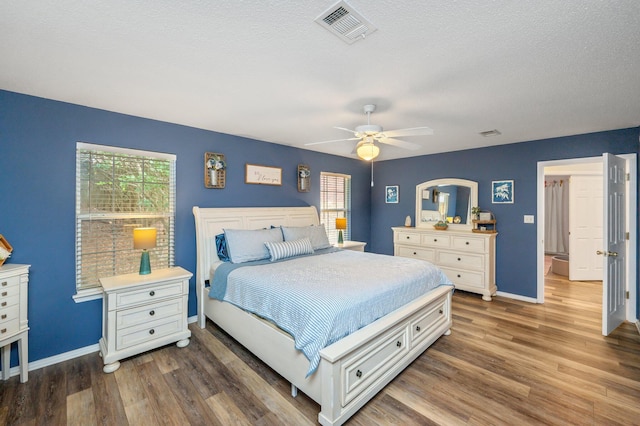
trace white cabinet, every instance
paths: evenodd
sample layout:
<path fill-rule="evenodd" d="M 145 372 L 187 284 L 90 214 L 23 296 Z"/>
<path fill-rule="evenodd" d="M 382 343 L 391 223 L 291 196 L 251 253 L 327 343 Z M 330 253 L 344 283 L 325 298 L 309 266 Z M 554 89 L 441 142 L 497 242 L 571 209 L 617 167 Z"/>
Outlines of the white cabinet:
<path fill-rule="evenodd" d="M 344 243 L 342 244 L 335 244 L 334 247 L 340 248 L 346 250 L 359 251 L 364 252 L 364 249 L 366 245 L 366 242 L 352 241 L 344 241 Z"/>
<path fill-rule="evenodd" d="M 481 294 L 484 300 L 489 301 L 497 290 L 495 279 L 495 244 L 497 233 L 475 233 L 469 230 L 453 230 L 441 231 L 433 229 L 420 228 L 394 227 L 394 255 L 399 256 L 416 258 L 428 261 L 440 267 L 454 284 L 457 289 Z"/>
<path fill-rule="evenodd" d="M 187 311 L 189 283 L 192 274 L 180 267 L 157 270 L 145 276 L 136 273 L 99 279 L 104 290 L 103 307 L 103 336 L 99 342 L 104 364 L 103 372 L 109 373 L 118 369 L 120 365 L 119 360 L 177 341 L 178 348 L 188 346 L 191 333 L 187 326 Z"/>
<path fill-rule="evenodd" d="M 28 323 L 27 310 L 29 265 L 11 264 L 6 264 L 0 267 L 0 342 L 2 362 L 2 379 L 7 380 L 10 376 L 10 362 L 11 346 L 12 342 L 18 342 L 19 368 L 20 372 L 20 381 L 24 384 L 28 379 Z"/>

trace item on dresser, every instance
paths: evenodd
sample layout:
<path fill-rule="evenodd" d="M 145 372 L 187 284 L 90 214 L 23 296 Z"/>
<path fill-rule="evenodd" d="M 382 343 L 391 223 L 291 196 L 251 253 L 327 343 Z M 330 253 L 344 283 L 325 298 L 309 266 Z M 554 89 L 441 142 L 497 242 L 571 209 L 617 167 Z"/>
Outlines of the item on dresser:
<path fill-rule="evenodd" d="M 292 396 L 299 389 L 321 405 L 318 421 L 324 425 L 342 424 L 444 333 L 449 335 L 451 324 L 451 285 L 440 286 L 320 350 L 318 370 L 307 376 L 310 366 L 309 359 L 298 349 L 292 335 L 276 327 L 271 323 L 241 309 L 233 304 L 208 297 L 210 273 L 219 280 L 218 268 L 241 267 L 229 274 L 236 278 L 235 273 L 243 274 L 242 265 L 221 266 L 226 264 L 217 260 L 215 254 L 215 236 L 224 227 L 254 229 L 272 226 L 306 226 L 319 224 L 317 210 L 313 207 L 261 208 L 220 208 L 202 209 L 194 206 L 197 246 L 197 271 L 196 275 L 199 326 L 204 327 L 206 318 L 210 319 L 292 384 Z M 327 279 L 313 288 L 350 284 L 343 274 L 354 273 L 354 264 L 371 262 L 370 254 L 342 250 L 317 256 L 332 256 L 330 265 L 323 267 L 321 273 L 315 273 L 316 279 Z M 279 270 L 282 264 L 304 259 L 314 264 L 310 256 L 274 262 L 262 261 L 270 269 L 278 269 L 284 282 L 289 278 L 290 269 Z M 301 280 L 289 284 L 304 296 L 310 291 L 299 291 L 295 283 Z M 397 268 L 396 275 L 403 273 L 403 268 Z M 322 327 L 327 325 L 319 323 L 313 325 Z"/>
<path fill-rule="evenodd" d="M 490 301 L 497 290 L 495 279 L 495 244 L 497 233 L 474 233 L 467 230 L 449 230 L 445 233 L 425 228 L 412 228 L 394 227 L 394 255 L 422 259 L 438 265 L 452 281 L 457 289 L 481 294 L 484 301 Z"/>
<path fill-rule="evenodd" d="M 103 289 L 103 337 L 99 340 L 100 354 L 104 361 L 104 373 L 111 373 L 119 368 L 121 359 L 147 351 L 176 341 L 178 347 L 188 346 L 191 333 L 187 326 L 187 317 L 189 281 L 193 274 L 179 267 L 155 270 L 148 275 L 129 274 L 99 279 Z"/>
<path fill-rule="evenodd" d="M 7 380 L 10 376 L 10 362 L 11 346 L 13 342 L 18 342 L 18 351 L 20 378 L 20 382 L 24 384 L 28 379 L 28 320 L 27 316 L 28 296 L 28 277 L 30 265 L 8 264 L 0 267 L 0 343 L 2 363 L 2 379 Z"/>
<path fill-rule="evenodd" d="M 411 227 L 411 218 L 408 214 L 405 219 L 405 227 Z"/>
<path fill-rule="evenodd" d="M 0 234 L 0 266 L 2 266 L 5 262 L 11 255 L 13 248 L 9 243 L 3 236 L 4 235 Z"/>

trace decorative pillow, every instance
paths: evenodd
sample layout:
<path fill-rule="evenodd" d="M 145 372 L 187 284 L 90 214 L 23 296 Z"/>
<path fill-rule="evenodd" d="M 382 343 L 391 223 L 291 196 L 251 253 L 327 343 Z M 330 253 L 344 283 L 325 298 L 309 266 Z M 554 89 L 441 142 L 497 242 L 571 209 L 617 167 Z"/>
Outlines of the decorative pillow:
<path fill-rule="evenodd" d="M 306 254 L 313 254 L 314 252 L 309 238 L 302 238 L 302 239 L 279 242 L 265 242 L 265 245 L 270 253 L 270 260 L 273 261 Z"/>
<path fill-rule="evenodd" d="M 225 235 L 222 233 L 215 236 L 216 249 L 219 260 L 227 262 L 231 260 L 230 259 L 228 253 Z"/>
<path fill-rule="evenodd" d="M 232 263 L 242 263 L 257 260 L 268 259 L 270 256 L 269 252 L 265 245 L 266 242 L 283 242 L 283 236 L 280 228 L 274 228 L 272 229 L 244 230 L 236 229 L 225 229 L 224 231 L 229 257 Z"/>
<path fill-rule="evenodd" d="M 314 250 L 318 250 L 331 247 L 326 232 L 324 225 L 315 226 L 311 225 L 312 226 L 294 227 L 282 227 L 282 231 L 285 241 L 295 240 L 303 238 L 309 238 L 310 241 Z"/>

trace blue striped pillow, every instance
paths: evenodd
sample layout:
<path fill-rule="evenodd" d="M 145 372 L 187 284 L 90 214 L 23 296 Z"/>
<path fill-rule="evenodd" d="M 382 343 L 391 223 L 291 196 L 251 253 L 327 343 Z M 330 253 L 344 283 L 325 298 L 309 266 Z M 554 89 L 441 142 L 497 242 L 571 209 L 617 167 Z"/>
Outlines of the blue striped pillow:
<path fill-rule="evenodd" d="M 270 253 L 270 260 L 274 261 L 306 254 L 313 254 L 314 251 L 309 238 L 304 238 L 300 239 L 281 242 L 265 242 L 265 244 Z"/>

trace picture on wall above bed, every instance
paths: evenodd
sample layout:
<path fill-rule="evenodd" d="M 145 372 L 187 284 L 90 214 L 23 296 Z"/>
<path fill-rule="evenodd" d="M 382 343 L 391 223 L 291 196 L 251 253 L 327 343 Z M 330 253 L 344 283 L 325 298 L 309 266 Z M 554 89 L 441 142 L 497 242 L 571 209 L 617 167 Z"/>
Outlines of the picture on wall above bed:
<path fill-rule="evenodd" d="M 278 167 L 257 165 L 247 163 L 245 171 L 245 184 L 274 185 L 278 186 L 282 185 L 282 168 Z"/>
<path fill-rule="evenodd" d="M 501 180 L 499 181 L 492 181 L 492 203 L 496 204 L 499 203 L 514 203 L 514 180 Z"/>
<path fill-rule="evenodd" d="M 225 187 L 226 179 L 226 163 L 224 154 L 209 152 L 205 152 L 204 159 L 204 183 L 206 188 L 212 188 L 221 189 Z"/>
<path fill-rule="evenodd" d="M 399 201 L 399 187 L 397 186 L 386 186 L 385 189 L 385 199 L 386 203 L 398 203 Z"/>

